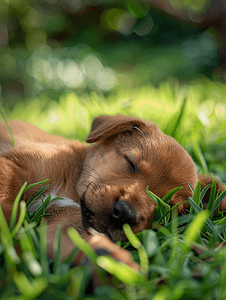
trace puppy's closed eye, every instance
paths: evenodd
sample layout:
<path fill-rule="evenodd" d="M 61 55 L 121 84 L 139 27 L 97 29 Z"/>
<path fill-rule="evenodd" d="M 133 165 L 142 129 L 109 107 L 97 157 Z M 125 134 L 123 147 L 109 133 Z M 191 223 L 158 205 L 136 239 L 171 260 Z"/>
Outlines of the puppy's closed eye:
<path fill-rule="evenodd" d="M 127 161 L 130 167 L 131 172 L 135 174 L 139 171 L 138 169 L 137 162 L 137 158 L 133 155 L 126 155 L 125 158 Z"/>

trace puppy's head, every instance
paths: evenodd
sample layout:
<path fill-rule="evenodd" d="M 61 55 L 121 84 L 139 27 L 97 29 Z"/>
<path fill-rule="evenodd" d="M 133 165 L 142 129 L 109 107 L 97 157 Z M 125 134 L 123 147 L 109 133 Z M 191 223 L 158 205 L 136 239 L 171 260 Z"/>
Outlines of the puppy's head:
<path fill-rule="evenodd" d="M 156 204 L 150 199 L 146 192 L 147 187 L 159 197 L 163 197 L 167 192 L 176 187 L 183 186 L 183 188 L 175 194 L 176 203 L 185 201 L 191 196 L 191 192 L 188 186 L 188 182 L 194 187 L 197 181 L 196 169 L 192 159 L 181 145 L 180 145 L 172 138 L 164 134 L 160 130 L 157 125 L 135 118 L 119 116 L 101 116 L 96 118 L 93 122 L 91 131 L 86 140 L 89 143 L 95 143 L 89 148 L 77 186 L 77 190 L 80 198 L 84 227 L 92 227 L 98 231 L 103 232 L 109 235 L 113 241 L 121 240 L 122 241 L 126 240 L 121 226 L 127 222 L 135 233 L 150 228 L 153 215 Z"/>

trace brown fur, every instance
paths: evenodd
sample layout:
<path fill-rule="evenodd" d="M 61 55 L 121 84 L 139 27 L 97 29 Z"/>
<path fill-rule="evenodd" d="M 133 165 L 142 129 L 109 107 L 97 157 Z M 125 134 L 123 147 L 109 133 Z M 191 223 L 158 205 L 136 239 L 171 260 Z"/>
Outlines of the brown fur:
<path fill-rule="evenodd" d="M 156 204 L 147 196 L 146 187 L 160 197 L 164 196 L 167 192 L 176 187 L 183 186 L 171 199 L 171 205 L 185 201 L 192 195 L 188 183 L 194 188 L 198 180 L 195 166 L 193 161 L 184 148 L 171 137 L 166 135 L 154 124 L 136 118 L 121 116 L 101 116 L 93 120 L 91 131 L 86 140 L 89 143 L 95 143 L 89 147 L 77 141 L 70 141 L 57 136 L 49 135 L 36 127 L 26 122 L 10 121 L 9 125 L 14 135 L 17 145 L 12 147 L 11 138 L 5 124 L 0 122 L 0 202 L 7 220 L 9 223 L 13 203 L 16 196 L 25 181 L 29 184 L 50 178 L 47 194 L 53 191 L 60 197 L 68 197 L 76 203 L 81 204 L 81 208 L 74 206 L 58 206 L 57 203 L 46 210 L 51 214 L 46 219 L 47 225 L 48 255 L 54 258 L 54 251 L 55 235 L 58 225 L 62 225 L 62 258 L 66 257 L 75 246 L 67 235 L 67 228 L 73 226 L 94 249 L 103 248 L 116 258 L 137 269 L 139 267 L 132 260 L 128 252 L 121 249 L 113 243 L 118 240 L 126 241 L 122 228 L 123 219 L 120 215 L 119 223 L 115 223 L 118 210 L 115 203 L 126 204 L 126 216 L 131 217 L 131 229 L 136 233 L 151 227 L 151 223 Z M 37 186 L 27 191 L 23 197 L 26 202 L 41 188 Z M 213 180 L 209 177 L 200 178 L 203 187 Z M 103 234 L 95 235 L 89 234 L 88 226 Z M 75 258 L 75 263 L 81 263 L 81 253 Z M 225 199 L 220 206 L 222 210 L 226 209 Z M 182 213 L 186 206 L 181 205 L 178 210 Z M 125 209 L 120 205 L 120 213 Z M 114 223 L 111 219 L 114 214 Z"/>

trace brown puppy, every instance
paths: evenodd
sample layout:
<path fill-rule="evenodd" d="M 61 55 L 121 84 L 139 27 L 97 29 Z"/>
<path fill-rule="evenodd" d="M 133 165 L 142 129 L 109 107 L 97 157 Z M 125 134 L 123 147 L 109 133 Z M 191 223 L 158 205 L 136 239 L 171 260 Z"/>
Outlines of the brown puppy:
<path fill-rule="evenodd" d="M 137 269 L 137 264 L 132 262 L 129 252 L 120 248 L 113 243 L 118 240 L 125 241 L 126 238 L 121 226 L 127 222 L 135 233 L 151 227 L 151 222 L 156 204 L 146 195 L 146 187 L 161 198 L 174 187 L 183 186 L 172 198 L 170 204 L 185 202 L 192 194 L 187 182 L 194 188 L 198 180 L 195 166 L 193 161 L 184 148 L 171 137 L 166 135 L 154 124 L 135 118 L 122 116 L 101 116 L 94 119 L 91 130 L 86 141 L 94 144 L 89 147 L 76 141 L 70 141 L 57 136 L 50 135 L 28 123 L 10 120 L 9 124 L 15 138 L 17 145 L 13 148 L 9 133 L 5 124 L 0 122 L 0 202 L 7 220 L 9 222 L 13 203 L 16 196 L 25 181 L 29 184 L 50 178 L 50 185 L 43 198 L 47 198 L 48 195 L 57 196 L 63 199 L 51 202 L 47 210 L 50 214 L 46 219 L 47 225 L 48 253 L 49 257 L 54 257 L 54 241 L 58 225 L 62 225 L 62 258 L 66 257 L 74 247 L 66 231 L 69 226 L 74 227 L 89 244 L 95 249 L 101 248 L 106 250 L 114 257 Z M 39 190 L 40 186 L 28 190 L 23 197 L 26 202 Z M 29 208 L 30 212 L 36 210 L 41 204 L 41 199 L 37 199 Z M 87 228 L 92 228 L 103 234 L 93 236 L 88 233 Z M 223 201 L 220 207 L 223 211 L 226 207 L 226 201 Z M 202 187 L 211 181 L 205 178 Z M 76 258 L 75 262 L 80 263 L 81 255 Z M 184 206 L 180 205 L 178 211 L 183 212 Z"/>

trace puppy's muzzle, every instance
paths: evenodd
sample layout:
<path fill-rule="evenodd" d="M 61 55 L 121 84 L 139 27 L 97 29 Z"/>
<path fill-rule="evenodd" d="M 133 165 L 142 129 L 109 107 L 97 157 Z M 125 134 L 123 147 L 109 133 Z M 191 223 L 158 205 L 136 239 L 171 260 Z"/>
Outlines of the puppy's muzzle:
<path fill-rule="evenodd" d="M 126 223 L 127 223 L 130 225 L 135 225 L 136 221 L 136 214 L 129 203 L 125 201 L 119 200 L 114 202 L 111 209 L 110 220 L 110 224 L 119 229 L 123 227 L 121 226 Z"/>
<path fill-rule="evenodd" d="M 123 224 L 127 223 L 131 226 L 136 224 L 136 213 L 129 203 L 126 201 L 118 199 L 113 203 L 111 207 L 111 211 L 107 219 L 108 221 L 105 225 L 101 219 L 100 221 L 96 215 L 86 206 L 84 196 L 80 200 L 82 215 L 82 220 L 83 226 L 87 229 L 93 226 L 95 230 L 95 228 L 93 225 L 93 220 L 98 221 L 104 229 L 104 230 L 108 235 L 108 231 L 107 228 L 111 226 L 115 227 L 117 229 L 122 229 Z"/>

